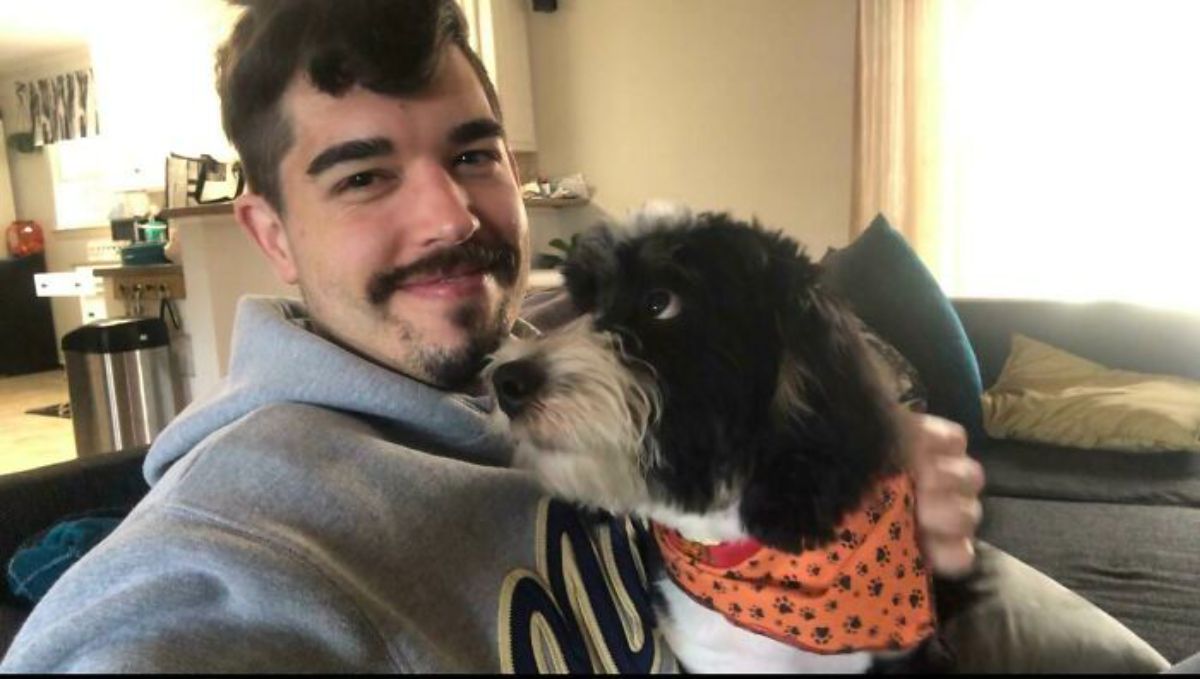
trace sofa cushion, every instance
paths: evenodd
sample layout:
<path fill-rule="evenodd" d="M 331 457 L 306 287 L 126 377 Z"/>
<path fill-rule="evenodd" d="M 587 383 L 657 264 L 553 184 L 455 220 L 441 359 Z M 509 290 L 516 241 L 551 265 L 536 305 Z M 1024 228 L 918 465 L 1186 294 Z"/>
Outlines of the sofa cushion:
<path fill-rule="evenodd" d="M 900 234 L 880 214 L 859 238 L 845 248 L 828 254 L 823 261 L 823 283 L 827 289 L 845 299 L 864 322 L 902 353 L 916 368 L 927 390 L 929 412 L 957 422 L 967 430 L 973 442 L 984 439 L 980 401 L 982 387 L 977 362 L 963 327 L 950 302 L 926 267 Z"/>
<path fill-rule="evenodd" d="M 1147 505 L 1200 507 L 1200 454 L 1181 452 L 1162 453 L 1151 455 L 1131 455 L 1117 451 L 1089 450 L 1007 440 L 988 440 L 979 447 L 978 456 L 984 467 L 987 481 L 986 494 L 996 496 L 1045 499 L 1075 502 L 1103 502 Z"/>
<path fill-rule="evenodd" d="M 935 591 L 942 635 L 957 656 L 955 672 L 967 674 L 1014 673 L 1022 674 L 1109 673 L 1150 673 L 1165 670 L 1168 660 L 1128 628 L 1092 603 L 1027 564 L 984 541 L 978 541 L 976 568 L 972 578 L 956 581 L 935 579 Z"/>
<path fill-rule="evenodd" d="M 983 395 L 984 427 L 992 437 L 1027 440 L 1088 449 L 1098 448 L 1136 452 L 1183 451 L 1200 452 L 1200 382 L 1173 376 L 1114 370 L 1017 333 L 1013 338 L 1011 354 L 995 384 Z"/>
<path fill-rule="evenodd" d="M 0 563 L 5 563 L 23 542 L 67 516 L 100 508 L 133 507 L 149 489 L 141 470 L 148 447 L 143 446 L 122 451 L 82 457 L 58 464 L 0 476 Z M 7 588 L 1 588 L 4 598 L 8 596 Z"/>
<path fill-rule="evenodd" d="M 980 536 L 1045 574 L 1105 610 L 1174 663 L 1197 651 L 1197 629 L 1200 625 L 1200 588 L 1196 587 L 1196 564 L 1200 562 L 1200 541 L 1195 540 L 1200 523 L 1200 509 L 1189 507 L 1157 507 L 1117 504 L 1106 502 L 1068 502 L 1002 497 L 986 497 Z M 1009 600 L 1035 599 L 1038 593 L 1028 591 Z M 1057 616 L 1063 613 L 1042 607 L 1042 616 Z M 1062 619 L 1066 628 L 1071 618 Z M 1024 628 L 1033 632 L 1037 626 Z"/>

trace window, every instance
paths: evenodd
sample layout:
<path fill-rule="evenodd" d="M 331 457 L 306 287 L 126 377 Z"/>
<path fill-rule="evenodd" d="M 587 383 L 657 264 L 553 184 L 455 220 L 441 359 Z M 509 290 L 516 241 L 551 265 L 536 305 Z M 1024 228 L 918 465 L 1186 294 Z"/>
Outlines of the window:
<path fill-rule="evenodd" d="M 1200 42 L 1193 37 L 1200 20 L 1200 3 L 1195 0 L 860 0 L 853 229 L 861 229 L 881 210 L 902 231 L 951 296 L 1127 301 L 1157 306 L 1200 310 L 1200 213 L 1192 198 L 1200 193 Z"/>

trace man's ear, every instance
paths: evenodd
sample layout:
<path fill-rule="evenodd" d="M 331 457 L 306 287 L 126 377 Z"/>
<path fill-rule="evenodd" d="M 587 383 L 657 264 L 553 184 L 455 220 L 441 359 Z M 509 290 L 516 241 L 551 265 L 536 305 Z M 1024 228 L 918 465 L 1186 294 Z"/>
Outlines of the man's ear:
<path fill-rule="evenodd" d="M 244 230 L 267 257 L 280 280 L 287 284 L 296 284 L 298 280 L 298 270 L 283 222 L 275 208 L 259 194 L 247 192 L 235 200 L 234 207 L 235 218 Z"/>

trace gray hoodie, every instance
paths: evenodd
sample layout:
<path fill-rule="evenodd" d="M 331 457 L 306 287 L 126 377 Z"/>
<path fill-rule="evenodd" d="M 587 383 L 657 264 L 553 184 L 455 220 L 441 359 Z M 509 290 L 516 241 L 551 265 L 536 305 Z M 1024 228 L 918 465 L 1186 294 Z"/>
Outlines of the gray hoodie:
<path fill-rule="evenodd" d="M 641 558 L 648 548 L 639 526 L 609 517 L 590 517 L 542 496 L 526 474 L 506 468 L 509 449 L 502 418 L 492 417 L 489 400 L 443 392 L 372 364 L 308 331 L 302 305 L 286 300 L 247 297 L 239 305 L 229 375 L 216 395 L 191 405 L 157 439 L 145 462 L 152 490 L 116 531 L 64 575 L 33 612 L 0 666 L 3 671 L 36 672 L 91 671 L 368 671 L 473 672 L 561 670 L 671 671 L 676 665 L 653 627 Z"/>

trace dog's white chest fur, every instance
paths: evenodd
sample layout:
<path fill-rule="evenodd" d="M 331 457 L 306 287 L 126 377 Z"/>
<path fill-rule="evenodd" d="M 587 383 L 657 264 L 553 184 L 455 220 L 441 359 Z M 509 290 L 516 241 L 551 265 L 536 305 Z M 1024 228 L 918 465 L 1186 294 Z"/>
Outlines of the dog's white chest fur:
<path fill-rule="evenodd" d="M 693 673 L 865 673 L 872 664 L 872 654 L 865 652 L 825 655 L 807 652 L 734 625 L 718 613 L 696 602 L 668 577 L 662 577 L 656 584 L 665 599 L 666 610 L 658 610 L 659 626 L 668 644 L 683 667 Z"/>

